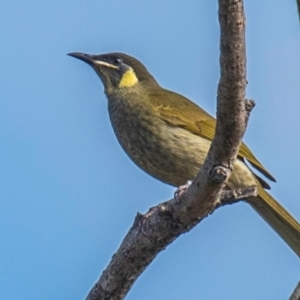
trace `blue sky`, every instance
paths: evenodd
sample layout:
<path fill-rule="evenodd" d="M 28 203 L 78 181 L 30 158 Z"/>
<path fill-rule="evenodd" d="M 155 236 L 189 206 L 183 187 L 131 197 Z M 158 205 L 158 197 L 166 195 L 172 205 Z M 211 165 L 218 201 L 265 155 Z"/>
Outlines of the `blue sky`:
<path fill-rule="evenodd" d="M 163 86 L 183 94 L 199 104 L 212 114 L 215 114 L 216 92 L 219 75 L 219 25 L 217 19 L 217 1 L 126 1 L 105 0 L 99 1 L 15 1 L 1 1 L 0 8 L 0 83 L 0 137 L 2 144 L 0 151 L 1 176 L 0 185 L 0 293 L 2 299 L 83 299 L 108 263 L 132 223 L 137 211 L 144 212 L 151 206 L 172 197 L 174 189 L 157 181 L 140 171 L 126 156 L 118 144 L 110 126 L 102 84 L 88 65 L 65 55 L 70 52 L 102 53 L 116 51 L 128 53 L 140 59 Z M 247 204 L 241 203 L 220 209 L 189 233 L 181 237 L 161 253 L 135 284 L 126 299 L 287 299 L 299 280 L 299 260 L 281 240 Z M 299 91 L 300 73 L 300 31 L 295 1 L 246 1 L 247 29 L 248 79 L 247 96 L 256 100 L 257 105 L 253 111 L 245 138 L 247 144 L 277 179 L 270 192 L 300 221 L 299 179 L 300 145 Z"/>

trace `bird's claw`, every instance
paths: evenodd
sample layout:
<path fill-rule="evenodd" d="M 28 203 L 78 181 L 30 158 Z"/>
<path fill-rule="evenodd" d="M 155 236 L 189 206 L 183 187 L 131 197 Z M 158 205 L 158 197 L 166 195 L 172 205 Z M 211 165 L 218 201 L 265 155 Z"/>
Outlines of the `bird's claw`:
<path fill-rule="evenodd" d="M 179 186 L 176 190 L 174 194 L 174 199 L 177 201 L 179 201 L 181 196 L 182 196 L 185 191 L 186 193 L 186 191 L 192 183 L 191 179 L 190 181 L 189 179 L 186 183 L 186 184 Z"/>

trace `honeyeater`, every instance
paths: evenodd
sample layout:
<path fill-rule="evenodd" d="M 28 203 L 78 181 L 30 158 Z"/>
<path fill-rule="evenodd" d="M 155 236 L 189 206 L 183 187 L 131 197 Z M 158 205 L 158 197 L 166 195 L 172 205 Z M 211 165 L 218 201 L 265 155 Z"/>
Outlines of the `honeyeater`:
<path fill-rule="evenodd" d="M 111 123 L 117 138 L 123 149 L 135 164 L 150 175 L 163 182 L 175 186 L 179 186 L 194 178 L 203 162 L 206 156 L 215 132 L 216 120 L 196 104 L 181 95 L 161 87 L 142 63 L 133 57 L 122 53 L 112 53 L 97 55 L 92 55 L 81 53 L 70 53 L 69 55 L 83 61 L 91 66 L 100 78 L 104 86 L 106 96 L 108 100 L 108 109 Z M 276 180 L 257 159 L 247 146 L 243 142 L 239 150 L 237 159 L 234 165 L 234 169 L 227 183 L 227 188 L 241 188 L 256 185 L 258 189 L 258 196 L 246 200 L 282 238 L 300 258 L 300 225 L 274 198 L 264 190 L 270 188 L 268 184 L 254 173 L 244 162 L 247 161 L 272 182 Z"/>

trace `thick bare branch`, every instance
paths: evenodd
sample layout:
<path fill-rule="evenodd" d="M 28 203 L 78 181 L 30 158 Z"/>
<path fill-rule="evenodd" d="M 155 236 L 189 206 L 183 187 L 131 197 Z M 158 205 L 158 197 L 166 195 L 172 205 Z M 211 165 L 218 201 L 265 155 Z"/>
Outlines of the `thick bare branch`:
<path fill-rule="evenodd" d="M 138 215 L 132 227 L 124 239 L 118 251 L 114 254 L 110 263 L 88 295 L 87 300 L 112 299 L 123 299 L 137 278 L 151 262 L 159 252 L 163 250 L 176 238 L 189 230 L 210 214 L 217 208 L 227 203 L 235 202 L 242 198 L 255 195 L 255 188 L 229 192 L 224 192 L 223 188 L 232 171 L 235 158 L 242 138 L 245 131 L 249 113 L 254 103 L 245 99 L 246 75 L 245 40 L 244 36 L 245 20 L 242 1 L 232 0 L 219 0 L 219 18 L 221 29 L 221 54 L 220 58 L 221 70 L 221 77 L 218 90 L 217 121 L 216 134 L 204 165 L 191 185 L 179 200 L 173 199 L 150 209 L 146 215 Z"/>

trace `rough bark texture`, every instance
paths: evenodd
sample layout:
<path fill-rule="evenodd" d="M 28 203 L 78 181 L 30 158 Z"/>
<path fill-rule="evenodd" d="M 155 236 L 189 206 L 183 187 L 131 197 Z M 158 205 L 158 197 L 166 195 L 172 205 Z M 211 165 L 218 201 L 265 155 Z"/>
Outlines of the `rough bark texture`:
<path fill-rule="evenodd" d="M 138 277 L 156 256 L 159 252 L 163 250 L 175 239 L 192 228 L 219 207 L 256 194 L 256 189 L 252 187 L 242 190 L 227 192 L 221 190 L 231 173 L 241 140 L 245 131 L 249 114 L 255 103 L 245 100 L 246 77 L 245 40 L 244 34 L 245 26 L 245 20 L 242 1 L 232 0 L 219 0 L 219 18 L 221 29 L 220 57 L 221 75 L 218 91 L 217 118 L 216 134 L 205 162 L 199 173 L 189 188 L 180 197 L 180 201 L 173 199 L 150 209 L 146 215 L 138 214 L 131 229 L 126 236 L 117 252 L 113 255 L 110 263 L 90 292 L 86 299 L 90 300 L 111 299 L 123 299 Z"/>
<path fill-rule="evenodd" d="M 290 300 L 300 300 L 300 281 L 297 286 L 293 292 L 293 293 L 290 298 Z"/>

